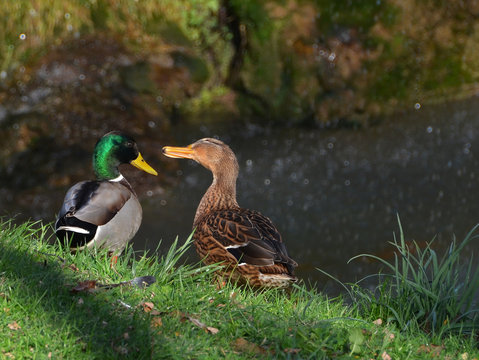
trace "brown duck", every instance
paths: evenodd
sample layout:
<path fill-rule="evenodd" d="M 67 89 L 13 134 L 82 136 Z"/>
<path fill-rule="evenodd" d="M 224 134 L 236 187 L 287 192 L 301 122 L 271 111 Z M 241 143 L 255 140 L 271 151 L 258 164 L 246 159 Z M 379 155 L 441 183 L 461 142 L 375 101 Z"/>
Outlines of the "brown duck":
<path fill-rule="evenodd" d="M 198 254 L 206 264 L 223 263 L 225 275 L 241 283 L 248 283 L 252 286 L 259 287 L 286 287 L 297 280 L 293 272 L 297 263 L 288 256 L 286 248 L 279 233 L 269 218 L 265 217 L 257 211 L 240 208 L 236 199 L 236 184 L 239 168 L 237 160 L 231 148 L 221 141 L 211 138 L 204 138 L 186 147 L 163 147 L 163 153 L 167 156 L 173 158 L 183 158 L 195 160 L 213 173 L 213 181 L 201 200 L 196 212 L 193 224 L 195 230 L 194 241 Z"/>

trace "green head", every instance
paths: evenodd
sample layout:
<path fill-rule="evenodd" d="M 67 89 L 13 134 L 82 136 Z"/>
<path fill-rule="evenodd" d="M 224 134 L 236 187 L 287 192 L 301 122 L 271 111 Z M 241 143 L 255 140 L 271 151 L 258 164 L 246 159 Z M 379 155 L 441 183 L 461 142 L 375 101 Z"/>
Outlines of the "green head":
<path fill-rule="evenodd" d="M 149 165 L 144 161 L 139 151 L 136 143 L 132 138 L 125 134 L 117 131 L 113 131 L 103 136 L 96 144 L 93 156 L 93 168 L 98 179 L 103 180 L 112 180 L 120 175 L 118 168 L 120 164 L 124 164 L 128 163 L 144 171 L 157 176 L 157 172 Z"/>

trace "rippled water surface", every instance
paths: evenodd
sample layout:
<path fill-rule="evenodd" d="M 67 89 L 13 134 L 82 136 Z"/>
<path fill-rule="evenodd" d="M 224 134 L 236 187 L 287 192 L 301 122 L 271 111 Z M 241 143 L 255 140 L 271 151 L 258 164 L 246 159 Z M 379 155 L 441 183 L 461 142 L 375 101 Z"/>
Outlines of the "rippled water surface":
<path fill-rule="evenodd" d="M 479 99 L 473 99 L 465 102 L 429 107 L 399 114 L 377 126 L 361 130 L 303 130 L 292 129 L 266 130 L 253 127 L 237 130 L 206 127 L 177 128 L 174 143 L 158 145 L 186 145 L 202 137 L 215 135 L 229 144 L 239 159 L 238 201 L 241 206 L 258 210 L 271 218 L 282 234 L 291 255 L 300 265 L 296 274 L 309 281 L 317 282 L 320 289 L 330 289 L 332 285 L 316 268 L 321 268 L 345 282 L 351 282 L 376 270 L 378 264 L 359 259 L 348 264 L 349 258 L 362 253 L 369 253 L 392 259 L 392 248 L 388 243 L 398 231 L 397 216 L 399 214 L 407 240 L 416 240 L 421 244 L 437 236 L 436 246 L 441 249 L 456 235 L 460 240 L 479 220 L 479 208 L 477 179 L 479 120 Z M 211 173 L 190 160 L 172 160 L 180 163 L 180 170 L 174 175 L 176 183 L 161 193 L 143 200 L 144 222 L 135 239 L 135 248 L 157 248 L 158 239 L 162 239 L 161 251 L 167 248 L 178 234 L 181 241 L 189 235 L 197 204 L 211 181 Z M 474 244 L 472 250 L 479 250 L 479 244 Z"/>

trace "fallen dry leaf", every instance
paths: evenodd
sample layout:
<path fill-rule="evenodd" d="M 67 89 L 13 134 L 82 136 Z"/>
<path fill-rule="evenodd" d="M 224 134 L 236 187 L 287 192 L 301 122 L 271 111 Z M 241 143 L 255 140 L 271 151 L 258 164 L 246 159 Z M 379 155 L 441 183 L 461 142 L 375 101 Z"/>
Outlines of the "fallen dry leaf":
<path fill-rule="evenodd" d="M 144 302 L 139 305 L 142 305 L 144 312 L 151 312 L 154 308 L 154 304 L 151 302 Z"/>
<path fill-rule="evenodd" d="M 418 352 L 421 353 L 428 353 L 433 357 L 439 357 L 440 354 L 444 347 L 443 345 L 437 345 L 432 344 L 428 345 L 421 345 L 419 348 Z"/>
<path fill-rule="evenodd" d="M 373 321 L 373 324 L 378 325 L 382 325 L 383 322 L 382 319 L 378 318 L 380 319 L 375 319 L 377 320 Z"/>
<path fill-rule="evenodd" d="M 11 359 L 15 359 L 15 357 L 12 353 L 8 352 L 7 353 L 3 353 L 4 356 Z"/>
<path fill-rule="evenodd" d="M 209 333 L 213 334 L 217 334 L 219 331 L 220 330 L 214 327 L 208 326 L 207 325 L 206 329 Z"/>
<path fill-rule="evenodd" d="M 157 327 L 161 327 L 163 326 L 162 322 L 162 318 L 160 317 L 154 317 L 151 321 L 151 326 L 157 328 Z"/>
<path fill-rule="evenodd" d="M 298 348 L 287 348 L 283 350 L 285 351 L 284 352 L 288 354 L 297 354 L 302 350 Z"/>
<path fill-rule="evenodd" d="M 205 324 L 199 321 L 199 320 L 189 316 L 185 317 L 192 322 L 192 323 L 201 328 L 205 328 L 206 326 Z"/>
<path fill-rule="evenodd" d="M 68 264 L 70 265 L 64 264 L 62 264 L 62 268 L 68 268 L 72 270 L 73 271 L 78 272 L 79 270 L 77 266 L 73 264 Z"/>
<path fill-rule="evenodd" d="M 129 352 L 127 347 L 125 346 L 120 346 L 122 345 L 114 347 L 113 346 L 114 351 L 120 354 L 121 355 L 127 355 L 128 353 Z"/>
<path fill-rule="evenodd" d="M 96 287 L 97 281 L 95 280 L 88 280 L 84 281 L 80 281 L 75 287 L 70 290 L 72 293 L 87 292 L 93 292 Z"/>
<path fill-rule="evenodd" d="M 394 333 L 393 333 L 386 329 L 384 332 L 385 336 L 388 340 L 392 340 L 391 341 L 395 339 L 395 337 Z"/>
<path fill-rule="evenodd" d="M 384 360 L 390 360 L 392 359 L 391 356 L 384 351 L 381 355 L 381 359 Z"/>
<path fill-rule="evenodd" d="M 185 317 L 191 322 L 197 326 L 203 329 L 212 334 L 216 334 L 220 331 L 218 329 L 210 326 L 208 326 L 203 323 L 197 319 L 194 318 L 190 316 L 186 315 Z"/>
<path fill-rule="evenodd" d="M 21 328 L 19 324 L 15 321 L 14 322 L 7 325 L 10 330 L 14 330 L 15 331 L 20 329 Z"/>
<path fill-rule="evenodd" d="M 182 322 L 186 321 L 186 315 L 182 312 L 178 310 L 174 310 L 169 313 L 172 317 L 179 317 Z"/>
<path fill-rule="evenodd" d="M 243 338 L 237 338 L 234 343 L 233 346 L 234 347 L 236 351 L 245 353 L 262 354 L 266 354 L 266 350 L 260 346 L 249 341 Z"/>

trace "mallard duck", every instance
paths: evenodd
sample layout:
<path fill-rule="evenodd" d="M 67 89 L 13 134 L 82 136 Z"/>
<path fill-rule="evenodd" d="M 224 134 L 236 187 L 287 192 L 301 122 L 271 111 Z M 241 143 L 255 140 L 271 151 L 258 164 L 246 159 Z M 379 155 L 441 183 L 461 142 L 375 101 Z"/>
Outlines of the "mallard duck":
<path fill-rule="evenodd" d="M 194 244 L 199 255 L 206 264 L 223 263 L 225 275 L 241 283 L 247 283 L 254 287 L 286 287 L 298 279 L 294 275 L 294 269 L 298 264 L 289 257 L 281 236 L 269 218 L 256 211 L 242 208 L 238 205 L 236 197 L 236 182 L 239 170 L 239 166 L 235 155 L 228 145 L 219 140 L 211 138 L 204 138 L 186 147 L 175 147 L 167 146 L 163 148 L 163 154 L 172 158 L 184 158 L 194 160 L 212 172 L 213 176 L 213 181 L 201 200 L 197 209 L 193 223 L 194 233 Z"/>
<path fill-rule="evenodd" d="M 79 182 L 70 188 L 66 194 L 55 224 L 55 231 L 58 238 L 65 244 L 69 244 L 72 251 L 94 246 L 105 248 L 115 256 L 119 255 L 136 233 L 142 221 L 142 208 L 132 187 L 119 171 L 119 165 L 128 163 L 150 174 L 157 175 L 156 171 L 144 161 L 134 140 L 126 134 L 117 131 L 113 131 L 103 136 L 96 144 L 93 156 L 93 167 L 97 180 Z"/>

